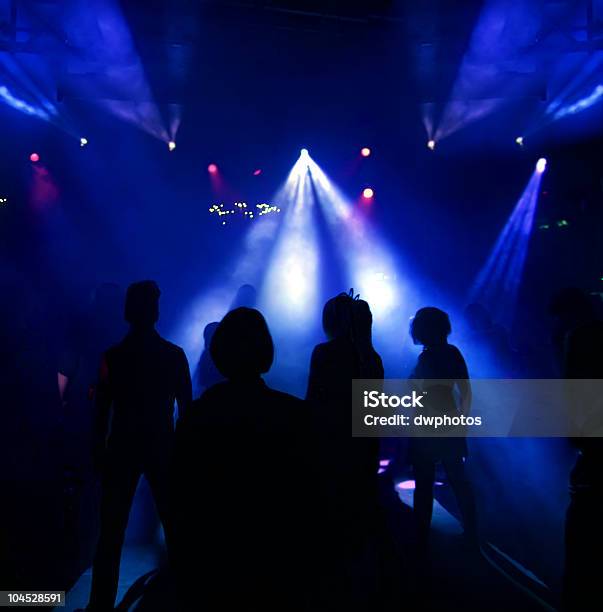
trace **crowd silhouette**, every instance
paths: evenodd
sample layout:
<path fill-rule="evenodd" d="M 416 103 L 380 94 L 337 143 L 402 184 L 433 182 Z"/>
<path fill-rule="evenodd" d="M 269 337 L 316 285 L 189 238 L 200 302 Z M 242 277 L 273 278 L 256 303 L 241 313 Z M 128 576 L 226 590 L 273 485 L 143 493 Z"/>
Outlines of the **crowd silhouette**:
<path fill-rule="evenodd" d="M 124 537 L 136 488 L 142 475 L 148 481 L 163 529 L 169 561 L 164 586 L 173 610 L 398 610 L 404 598 L 400 556 L 392 544 L 378 476 L 382 444 L 378 438 L 353 438 L 350 431 L 351 380 L 386 378 L 382 359 L 373 346 L 371 307 L 351 290 L 328 299 L 321 316 L 326 341 L 313 348 L 305 399 L 270 388 L 262 378 L 271 370 L 275 350 L 267 321 L 255 307 L 256 291 L 249 285 L 242 286 L 222 321 L 209 323 L 204 332 L 204 346 L 193 381 L 184 351 L 158 335 L 160 289 L 154 281 L 132 283 L 125 296 L 124 323 L 119 313 L 123 299 L 118 286 L 102 285 L 94 296 L 87 324 L 74 337 L 79 339 L 55 356 L 46 347 L 52 343 L 38 335 L 36 359 L 44 360 L 49 381 L 28 390 L 22 371 L 32 358 L 28 345 L 15 346 L 15 334 L 2 329 L 4 342 L 19 357 L 0 368 L 4 396 L 19 405 L 32 402 L 49 405 L 53 387 L 68 443 L 62 462 L 74 487 L 91 473 L 100 481 L 99 534 L 96 542 L 88 610 L 108 611 L 115 607 Z M 603 449 L 598 438 L 574 438 L 577 459 L 570 481 L 571 499 L 566 519 L 564 610 L 589 610 L 596 592 L 603 538 L 599 522 L 603 506 Z M 441 464 L 458 503 L 468 549 L 478 552 L 480 539 L 474 489 L 465 467 L 469 447 L 463 437 L 449 438 L 412 438 L 408 444 L 408 457 L 414 473 L 414 526 L 417 558 L 428 558 L 436 470 Z M 423 348 L 408 378 L 435 397 L 442 413 L 468 414 L 471 409 L 471 378 L 461 350 L 447 341 L 452 329 L 448 314 L 435 307 L 420 308 L 410 323 L 411 339 Z M 603 378 L 603 320 L 587 294 L 575 288 L 557 294 L 551 302 L 553 355 L 560 376 L 571 378 Z M 480 336 L 488 349 L 500 355 L 504 370 L 509 371 L 518 360 L 502 328 L 495 326 L 484 307 L 473 304 L 464 312 L 473 334 Z M 16 519 L 3 507 L 0 560 L 4 585 L 19 584 L 18 555 L 6 526 Z M 28 324 L 28 311 L 13 307 L 2 315 L 30 338 L 42 333 Z M 6 422 L 5 439 L 17 438 L 25 430 L 18 411 Z M 10 491 L 19 496 L 20 490 L 4 476 Z M 14 459 L 5 454 L 5 473 Z"/>

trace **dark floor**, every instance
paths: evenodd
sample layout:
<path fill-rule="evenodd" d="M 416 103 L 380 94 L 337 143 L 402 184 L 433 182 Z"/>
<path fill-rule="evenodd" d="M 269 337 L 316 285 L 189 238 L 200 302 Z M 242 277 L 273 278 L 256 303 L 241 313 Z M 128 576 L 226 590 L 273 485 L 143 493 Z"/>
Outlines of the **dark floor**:
<path fill-rule="evenodd" d="M 434 509 L 432 541 L 429 561 L 424 564 L 416 564 L 411 553 L 403 580 L 408 583 L 408 600 L 413 610 L 446 611 L 531 612 L 556 609 L 551 603 L 554 599 L 544 584 L 535 576 L 499 549 L 484 542 L 481 550 L 471 549 L 464 545 L 461 527 L 457 519 L 436 501 Z M 139 578 L 158 566 L 162 550 L 160 544 L 154 546 L 126 546 L 123 553 L 118 598 L 118 602 Z M 408 525 L 411 519 L 412 489 L 402 489 L 397 486 L 390 519 L 404 526 L 400 531 L 401 535 L 409 532 Z M 87 570 L 67 595 L 65 611 L 71 611 L 85 607 L 88 599 L 92 571 Z M 398 544 L 404 548 L 408 544 L 401 540 Z M 137 608 L 135 604 L 128 609 Z"/>

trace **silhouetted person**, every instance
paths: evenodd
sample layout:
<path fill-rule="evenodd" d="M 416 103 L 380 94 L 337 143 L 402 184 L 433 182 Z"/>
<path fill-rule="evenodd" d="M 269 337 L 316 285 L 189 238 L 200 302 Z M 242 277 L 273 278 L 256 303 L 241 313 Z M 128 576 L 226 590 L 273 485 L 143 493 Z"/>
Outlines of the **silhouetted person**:
<path fill-rule="evenodd" d="M 351 438 L 352 379 L 384 379 L 382 360 L 372 345 L 372 315 L 367 303 L 342 293 L 326 302 L 323 311 L 323 327 L 328 341 L 316 346 L 312 354 L 306 398 L 312 403 L 317 429 L 320 435 L 320 451 L 331 537 L 334 545 L 332 566 L 327 570 L 339 572 L 333 579 L 335 589 L 340 588 L 340 597 L 349 597 L 349 605 L 370 605 L 368 601 L 361 601 L 362 597 L 371 597 L 371 586 L 356 573 L 360 560 L 366 560 L 366 550 L 373 545 L 377 529 L 377 512 L 379 453 L 379 440 L 374 438 Z"/>
<path fill-rule="evenodd" d="M 170 557 L 174 560 L 181 610 L 293 610 L 302 609 L 310 571 L 317 552 L 311 541 L 315 534 L 312 456 L 315 446 L 309 428 L 309 417 L 305 402 L 287 394 L 270 389 L 261 378 L 272 366 L 274 354 L 273 341 L 261 312 L 247 308 L 237 308 L 227 314 L 219 324 L 210 345 L 211 357 L 226 380 L 207 389 L 178 424 L 173 469 L 174 534 L 171 543 Z"/>
<path fill-rule="evenodd" d="M 96 610 L 113 609 L 118 583 L 121 551 L 131 505 L 140 477 L 144 475 L 150 486 L 160 518 L 165 530 L 168 516 L 168 475 L 174 428 L 174 399 L 178 402 L 180 412 L 184 415 L 191 402 L 191 382 L 188 364 L 183 350 L 160 337 L 154 327 L 158 319 L 160 290 L 154 281 L 141 281 L 128 287 L 125 305 L 125 318 L 131 329 L 121 342 L 107 351 L 102 360 L 97 391 L 97 414 L 95 454 L 102 469 L 101 530 L 93 568 L 92 586 L 89 609 Z M 110 431 L 108 425 L 111 412 Z"/>
<path fill-rule="evenodd" d="M 443 311 L 433 306 L 419 309 L 412 321 L 410 330 L 413 341 L 424 347 L 410 378 L 420 380 L 422 391 L 429 390 L 430 402 L 444 413 L 449 415 L 468 414 L 471 402 L 471 390 L 468 371 L 464 358 L 458 348 L 448 343 L 451 327 L 448 315 Z M 433 509 L 436 463 L 442 463 L 460 508 L 466 536 L 473 541 L 477 539 L 475 502 L 471 485 L 466 475 L 464 462 L 467 455 L 467 445 L 465 437 L 413 437 L 410 441 L 410 459 L 413 466 L 415 478 L 414 506 L 419 544 L 423 547 L 427 545 Z M 460 392 L 459 406 L 455 398 L 455 388 Z"/>
<path fill-rule="evenodd" d="M 588 417 L 584 422 L 577 422 L 576 436 L 572 441 L 578 453 L 576 463 L 570 475 L 570 502 L 567 513 L 565 539 L 566 548 L 564 590 L 564 609 L 572 612 L 593 610 L 594 601 L 600 600 L 600 578 L 603 565 L 601 558 L 603 547 L 603 529 L 600 524 L 603 513 L 603 444 L 599 437 L 588 436 L 601 427 L 603 414 L 599 413 L 600 399 L 596 398 L 594 406 L 569 406 L 570 415 L 581 421 L 583 416 Z M 597 315 L 587 295 L 573 288 L 557 295 L 553 303 L 553 311 L 560 316 L 557 329 L 558 348 L 563 347 L 563 373 L 567 379 L 603 379 L 603 322 Z M 587 392 L 584 397 L 593 401 L 592 395 Z"/>
<path fill-rule="evenodd" d="M 215 365 L 210 353 L 210 347 L 211 341 L 219 324 L 218 322 L 210 322 L 204 329 L 204 348 L 200 357 L 197 369 L 197 378 L 196 382 L 198 386 L 199 392 L 202 392 L 215 384 L 224 380 L 224 378 L 220 373 Z"/>

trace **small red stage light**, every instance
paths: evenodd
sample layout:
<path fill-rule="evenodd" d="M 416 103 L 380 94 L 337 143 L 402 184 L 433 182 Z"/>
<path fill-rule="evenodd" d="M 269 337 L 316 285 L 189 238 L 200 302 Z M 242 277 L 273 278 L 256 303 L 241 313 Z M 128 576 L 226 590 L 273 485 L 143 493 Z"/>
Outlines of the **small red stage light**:
<path fill-rule="evenodd" d="M 363 157 L 367 157 L 370 156 L 371 152 L 371 149 L 367 147 L 363 147 L 360 152 Z"/>
<path fill-rule="evenodd" d="M 259 176 L 262 172 L 262 170 L 260 169 L 256 169 L 253 173 L 254 176 Z"/>
<path fill-rule="evenodd" d="M 34 163 L 38 162 L 40 158 L 38 154 L 34 152 L 30 156 L 30 161 Z"/>
<path fill-rule="evenodd" d="M 215 174 L 218 172 L 218 168 L 216 164 L 212 163 L 210 164 L 209 164 L 207 169 L 210 174 Z"/>
<path fill-rule="evenodd" d="M 373 198 L 374 194 L 374 192 L 372 188 L 368 188 L 368 187 L 363 190 L 362 194 L 365 199 L 369 199 Z"/>

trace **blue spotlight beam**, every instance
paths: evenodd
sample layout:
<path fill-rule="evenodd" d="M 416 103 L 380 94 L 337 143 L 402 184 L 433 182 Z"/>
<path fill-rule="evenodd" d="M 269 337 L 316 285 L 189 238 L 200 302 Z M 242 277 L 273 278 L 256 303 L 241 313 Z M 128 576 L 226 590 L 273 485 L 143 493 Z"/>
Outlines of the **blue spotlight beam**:
<path fill-rule="evenodd" d="M 549 123 L 584 111 L 599 103 L 603 98 L 603 84 L 601 84 L 601 73 L 603 69 L 603 53 L 599 51 L 590 55 L 586 61 L 577 58 L 569 80 L 556 92 L 551 92 L 551 100 L 548 104 L 543 115 L 531 131 L 541 128 Z"/>
<path fill-rule="evenodd" d="M 0 54 L 0 101 L 14 109 L 24 114 L 47 122 L 75 137 L 78 133 L 64 108 L 60 111 L 53 101 L 54 93 L 47 80 L 48 71 L 43 58 L 23 57 L 7 54 Z"/>
<path fill-rule="evenodd" d="M 470 302 L 479 302 L 486 306 L 498 321 L 508 325 L 513 319 L 533 226 L 544 166 L 539 162 L 526 187 L 498 238 L 485 264 L 477 276 L 470 293 Z"/>
<path fill-rule="evenodd" d="M 78 64 L 89 63 L 94 66 L 103 66 L 102 74 L 92 70 L 88 73 L 64 75 L 60 87 L 61 94 L 68 99 L 72 93 L 79 98 L 90 98 L 100 107 L 119 119 L 132 125 L 167 144 L 176 140 L 179 110 L 170 108 L 172 114 L 170 126 L 166 126 L 149 83 L 144 66 L 126 18 L 118 0 L 104 0 L 103 2 L 77 3 L 67 24 L 66 33 L 72 45 L 79 50 Z"/>
<path fill-rule="evenodd" d="M 426 104 L 423 109 L 423 120 L 429 138 L 438 142 L 473 123 L 482 119 L 501 108 L 508 96 L 537 98 L 541 96 L 544 85 L 532 76 L 523 77 L 521 73 L 529 73 L 535 59 L 524 51 L 532 47 L 535 34 L 540 26 L 540 15 L 529 2 L 500 2 L 496 0 L 486 0 L 472 33 L 467 50 L 460 64 L 455 81 L 439 121 L 435 115 L 435 104 Z M 509 36 L 509 24 L 514 24 L 513 33 Z"/>

